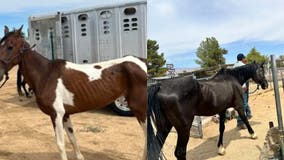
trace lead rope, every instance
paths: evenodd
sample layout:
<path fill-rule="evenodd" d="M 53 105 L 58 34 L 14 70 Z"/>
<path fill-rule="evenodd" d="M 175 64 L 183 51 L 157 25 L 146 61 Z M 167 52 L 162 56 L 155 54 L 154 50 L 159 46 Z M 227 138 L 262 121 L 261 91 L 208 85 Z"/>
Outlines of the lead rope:
<path fill-rule="evenodd" d="M 255 90 L 251 92 L 249 92 L 249 94 L 253 94 L 254 93 L 258 90 L 259 90 L 259 84 L 257 84 L 257 86 Z"/>

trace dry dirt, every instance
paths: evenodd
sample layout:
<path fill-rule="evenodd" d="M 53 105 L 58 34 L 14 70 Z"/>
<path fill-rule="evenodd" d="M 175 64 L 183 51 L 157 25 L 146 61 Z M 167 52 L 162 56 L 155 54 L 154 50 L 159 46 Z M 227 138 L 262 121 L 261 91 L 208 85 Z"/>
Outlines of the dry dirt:
<path fill-rule="evenodd" d="M 10 79 L 4 87 L 0 89 L 0 160 L 58 160 L 60 159 L 55 140 L 53 129 L 50 118 L 39 110 L 39 109 L 36 105 L 34 98 L 30 99 L 24 99 L 20 101 L 16 91 L 16 81 L 15 76 L 16 70 L 10 71 Z M 134 160 L 141 159 L 143 152 L 145 139 L 141 128 L 135 117 L 122 117 L 118 116 L 109 109 L 102 109 L 104 110 L 86 112 L 77 114 L 71 116 L 76 137 L 81 150 L 86 160 Z M 65 137 L 66 149 L 69 160 L 75 160 L 72 147 L 66 135 Z"/>
<path fill-rule="evenodd" d="M 275 102 L 274 91 L 271 86 L 266 90 L 260 90 L 250 96 L 249 103 L 252 111 L 253 117 L 249 122 L 257 135 L 259 139 L 253 140 L 249 138 L 250 135 L 247 130 L 238 130 L 236 127 L 236 119 L 231 120 L 225 123 L 226 128 L 224 135 L 224 145 L 226 148 L 226 154 L 223 156 L 219 156 L 217 153 L 217 144 L 219 133 L 219 127 L 217 123 L 211 122 L 203 127 L 203 131 L 204 135 L 203 139 L 197 138 L 190 138 L 187 148 L 187 160 L 208 160 L 206 159 L 214 160 L 257 160 L 260 154 L 260 150 L 262 149 L 265 137 L 269 127 L 268 126 L 269 121 L 273 122 L 276 127 L 278 125 L 277 120 L 277 116 Z M 164 151 L 168 159 L 174 160 L 174 151 L 176 143 L 176 134 L 173 130 L 169 136 L 164 147 Z M 281 100 L 283 105 L 283 88 L 279 88 Z M 284 115 L 283 108 L 281 113 Z"/>

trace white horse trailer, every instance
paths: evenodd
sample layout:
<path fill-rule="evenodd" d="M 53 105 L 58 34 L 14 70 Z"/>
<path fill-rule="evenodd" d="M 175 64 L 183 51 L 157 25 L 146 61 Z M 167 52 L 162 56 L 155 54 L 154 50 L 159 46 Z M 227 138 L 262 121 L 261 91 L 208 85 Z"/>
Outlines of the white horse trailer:
<path fill-rule="evenodd" d="M 133 55 L 146 58 L 146 36 L 147 0 L 138 0 L 140 1 L 135 1 L 95 7 L 86 9 L 75 10 L 66 12 L 58 12 L 54 14 L 29 17 L 29 40 L 31 44 L 36 44 L 36 50 L 44 56 L 50 59 L 65 59 L 72 62 L 79 63 L 89 63 L 98 62 L 121 57 L 128 55 Z"/>
<path fill-rule="evenodd" d="M 140 57 L 146 58 L 147 32 L 146 30 L 147 26 L 146 22 L 147 16 L 147 0 L 134 0 L 127 2 L 100 6 L 96 6 L 86 9 L 74 10 L 66 12 L 62 11 L 58 11 L 57 13 L 47 15 L 31 16 L 29 18 L 29 42 L 36 45 L 35 49 L 44 56 L 49 59 L 64 59 L 78 64 L 99 62 L 122 57 L 126 55 L 134 55 Z M 117 106 L 124 107 L 118 101 Z M 119 110 L 123 110 L 127 111 L 127 108 L 123 108 Z"/>

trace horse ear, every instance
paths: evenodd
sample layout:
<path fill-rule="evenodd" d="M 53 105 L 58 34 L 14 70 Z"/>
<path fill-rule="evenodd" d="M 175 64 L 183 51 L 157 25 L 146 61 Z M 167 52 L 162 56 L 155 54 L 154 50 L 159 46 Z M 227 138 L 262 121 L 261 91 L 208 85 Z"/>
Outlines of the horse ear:
<path fill-rule="evenodd" d="M 5 36 L 8 32 L 9 34 L 9 29 L 5 24 L 4 29 L 4 34 Z"/>
<path fill-rule="evenodd" d="M 21 25 L 21 27 L 16 31 L 16 35 L 17 34 L 21 36 L 22 35 L 22 31 L 23 25 Z"/>

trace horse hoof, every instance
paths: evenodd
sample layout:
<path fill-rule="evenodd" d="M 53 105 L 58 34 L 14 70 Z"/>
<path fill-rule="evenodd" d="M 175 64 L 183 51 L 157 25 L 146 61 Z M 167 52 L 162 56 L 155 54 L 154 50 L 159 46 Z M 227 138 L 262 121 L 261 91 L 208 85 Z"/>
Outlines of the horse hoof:
<path fill-rule="evenodd" d="M 84 155 L 79 155 L 75 158 L 78 160 L 84 160 L 86 159 L 82 156 Z"/>
<path fill-rule="evenodd" d="M 251 139 L 257 139 L 257 135 L 254 133 L 252 134 L 251 135 Z"/>
<path fill-rule="evenodd" d="M 218 154 L 220 155 L 224 155 L 225 153 L 225 148 L 222 146 L 221 145 L 218 149 Z"/>

